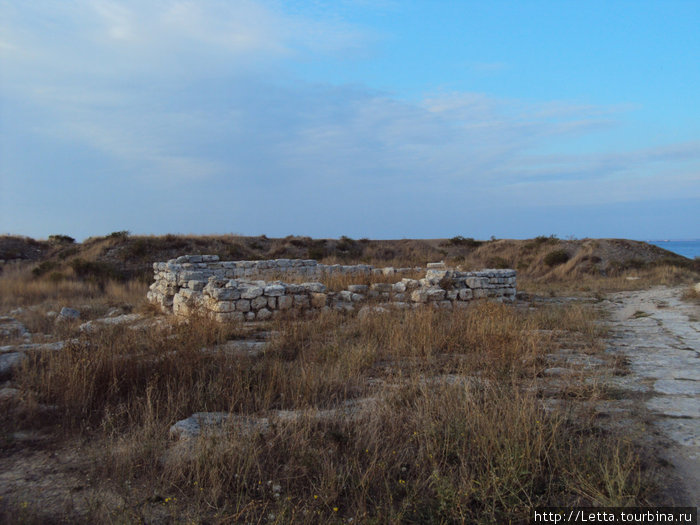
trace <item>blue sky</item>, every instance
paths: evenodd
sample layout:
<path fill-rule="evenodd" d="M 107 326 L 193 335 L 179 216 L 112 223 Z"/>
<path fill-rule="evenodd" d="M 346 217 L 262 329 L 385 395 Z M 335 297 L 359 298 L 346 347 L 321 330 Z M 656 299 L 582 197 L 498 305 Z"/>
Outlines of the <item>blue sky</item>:
<path fill-rule="evenodd" d="M 60 232 L 80 238 L 122 230 L 143 233 L 222 233 L 400 238 L 405 237 L 527 237 L 553 233 L 563 237 L 700 238 L 700 2 L 418 1 L 365 0 L 297 1 L 40 0 L 23 2 L 0 0 L 0 232 L 43 237 Z"/>

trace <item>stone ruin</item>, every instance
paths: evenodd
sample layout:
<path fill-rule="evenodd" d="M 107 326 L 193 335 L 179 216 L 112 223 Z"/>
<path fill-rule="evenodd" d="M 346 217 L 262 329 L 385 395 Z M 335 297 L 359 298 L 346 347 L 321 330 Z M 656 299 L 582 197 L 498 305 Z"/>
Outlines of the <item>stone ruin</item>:
<path fill-rule="evenodd" d="M 285 312 L 299 314 L 315 310 L 333 309 L 341 311 L 352 311 L 369 302 L 373 304 L 382 303 L 398 308 L 412 308 L 429 302 L 433 307 L 448 309 L 463 307 L 475 299 L 490 298 L 502 301 L 514 301 L 516 292 L 516 271 L 511 269 L 487 269 L 479 271 L 463 271 L 447 268 L 444 263 L 429 263 L 426 268 L 375 268 L 369 265 L 325 265 L 314 260 L 284 259 L 253 261 L 220 261 L 217 255 L 186 255 L 168 261 L 153 263 L 155 278 L 146 298 L 166 312 L 185 317 L 195 314 L 204 314 L 220 322 L 265 320 Z M 359 277 L 409 275 L 424 272 L 424 278 L 416 279 L 406 277 L 395 283 L 353 284 L 341 291 L 329 291 L 325 285 L 313 280 L 337 274 Z M 283 277 L 309 280 L 300 284 L 282 282 Z"/>

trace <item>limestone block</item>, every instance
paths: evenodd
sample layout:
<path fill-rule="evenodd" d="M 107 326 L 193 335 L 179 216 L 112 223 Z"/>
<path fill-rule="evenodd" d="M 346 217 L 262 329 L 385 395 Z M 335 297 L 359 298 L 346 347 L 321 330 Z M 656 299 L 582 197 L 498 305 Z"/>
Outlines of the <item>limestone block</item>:
<path fill-rule="evenodd" d="M 352 293 L 362 294 L 366 293 L 368 289 L 368 285 L 358 284 L 348 285 L 347 290 Z"/>
<path fill-rule="evenodd" d="M 187 287 L 191 289 L 196 291 L 200 291 L 204 289 L 205 283 L 202 281 L 192 280 L 187 283 Z"/>
<path fill-rule="evenodd" d="M 278 284 L 270 284 L 264 288 L 264 295 L 270 297 L 278 297 L 284 295 L 286 289 L 284 285 Z"/>
<path fill-rule="evenodd" d="M 390 276 L 396 274 L 396 269 L 393 267 L 387 267 L 380 269 L 382 270 L 382 274 L 386 276 Z"/>
<path fill-rule="evenodd" d="M 293 303 L 293 296 L 289 295 L 284 295 L 277 298 L 277 306 L 279 310 L 286 310 L 292 307 Z"/>
<path fill-rule="evenodd" d="M 425 288 L 419 288 L 414 290 L 411 294 L 411 300 L 414 302 L 419 303 L 423 303 L 427 301 L 427 289 Z"/>
<path fill-rule="evenodd" d="M 461 301 L 468 301 L 472 299 L 473 297 L 473 293 L 472 289 L 464 288 L 459 290 L 458 296 Z"/>
<path fill-rule="evenodd" d="M 477 288 L 472 290 L 474 299 L 478 299 L 487 297 L 488 293 L 486 289 Z"/>
<path fill-rule="evenodd" d="M 292 295 L 301 293 L 305 291 L 303 287 L 301 285 L 295 284 L 287 284 L 286 287 L 286 293 Z"/>
<path fill-rule="evenodd" d="M 451 290 L 448 290 L 446 293 L 446 299 L 451 301 L 456 299 L 459 291 L 455 289 Z"/>
<path fill-rule="evenodd" d="M 241 287 L 241 299 L 253 299 L 262 295 L 264 289 L 259 286 L 247 286 L 245 287 Z"/>
<path fill-rule="evenodd" d="M 309 306 L 309 296 L 305 294 L 294 294 L 294 306 L 307 307 Z"/>
<path fill-rule="evenodd" d="M 352 302 L 359 302 L 364 300 L 365 298 L 364 294 L 352 293 L 350 298 Z"/>
<path fill-rule="evenodd" d="M 237 301 L 236 302 L 236 310 L 242 312 L 249 312 L 251 307 L 250 300 L 246 299 L 241 299 Z"/>
<path fill-rule="evenodd" d="M 202 255 L 201 257 L 201 261 L 206 263 L 219 261 L 219 256 L 217 255 Z"/>
<path fill-rule="evenodd" d="M 236 303 L 232 301 L 216 301 L 210 309 L 215 312 L 220 313 L 227 313 L 235 311 L 236 307 Z"/>
<path fill-rule="evenodd" d="M 301 285 L 306 291 L 318 293 L 324 293 L 326 290 L 326 286 L 319 282 L 309 282 L 305 283 L 301 283 L 303 284 Z"/>
<path fill-rule="evenodd" d="M 352 294 L 353 293 L 348 290 L 343 290 L 337 294 L 339 299 L 342 301 L 344 301 L 348 302 L 352 301 Z"/>
<path fill-rule="evenodd" d="M 485 288 L 488 284 L 488 278 L 484 277 L 466 277 L 465 281 L 468 287 L 474 289 Z"/>
<path fill-rule="evenodd" d="M 234 288 L 210 288 L 207 292 L 211 297 L 217 300 L 228 301 L 236 300 L 240 298 L 241 294 L 239 290 Z"/>
<path fill-rule="evenodd" d="M 250 311 L 245 314 L 245 320 L 247 321 L 251 321 L 255 320 L 255 312 Z"/>
<path fill-rule="evenodd" d="M 426 289 L 427 301 L 440 301 L 444 300 L 446 294 L 446 290 L 436 286 L 432 286 Z"/>
<path fill-rule="evenodd" d="M 370 290 L 373 291 L 380 293 L 389 293 L 393 290 L 392 284 L 386 283 L 375 283 L 370 286 Z"/>
<path fill-rule="evenodd" d="M 256 318 L 259 320 L 264 320 L 268 319 L 272 317 L 272 312 L 265 308 L 261 308 L 257 313 Z"/>
<path fill-rule="evenodd" d="M 406 286 L 406 290 L 409 291 L 413 290 L 419 287 L 420 285 L 419 281 L 414 279 L 406 278 L 404 278 L 400 281 Z"/>
<path fill-rule="evenodd" d="M 251 300 L 251 308 L 255 310 L 257 310 L 267 306 L 268 302 L 266 297 L 262 296 L 258 296 Z"/>
<path fill-rule="evenodd" d="M 427 266 L 428 269 L 437 269 L 439 270 L 446 269 L 446 265 L 444 261 L 442 261 L 438 262 L 428 263 Z"/>
<path fill-rule="evenodd" d="M 275 310 L 277 307 L 277 297 L 267 297 L 268 308 L 272 310 Z"/>

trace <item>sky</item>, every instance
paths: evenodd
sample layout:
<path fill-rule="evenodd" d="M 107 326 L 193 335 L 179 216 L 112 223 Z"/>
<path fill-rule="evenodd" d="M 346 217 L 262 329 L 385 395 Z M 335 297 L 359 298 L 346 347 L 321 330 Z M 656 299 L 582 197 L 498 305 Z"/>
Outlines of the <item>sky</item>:
<path fill-rule="evenodd" d="M 700 238 L 700 1 L 562 1 L 224 0 L 173 1 L 169 0 L 0 0 L 0 232 L 43 238 L 55 233 L 81 238 L 124 230 L 137 234 L 179 233 L 372 238 L 529 237 L 554 234 L 561 237 Z"/>

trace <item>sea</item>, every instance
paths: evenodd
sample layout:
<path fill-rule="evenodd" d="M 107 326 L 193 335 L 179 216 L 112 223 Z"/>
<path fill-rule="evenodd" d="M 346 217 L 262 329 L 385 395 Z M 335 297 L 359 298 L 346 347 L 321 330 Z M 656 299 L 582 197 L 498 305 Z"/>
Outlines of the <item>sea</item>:
<path fill-rule="evenodd" d="M 700 239 L 693 240 L 657 240 L 645 241 L 649 243 L 691 259 L 696 257 L 700 257 Z"/>

